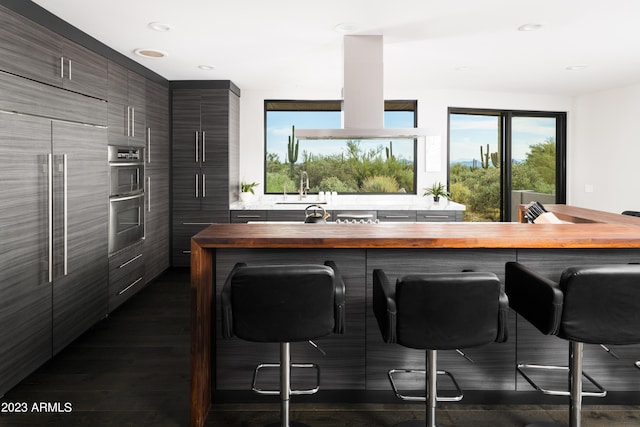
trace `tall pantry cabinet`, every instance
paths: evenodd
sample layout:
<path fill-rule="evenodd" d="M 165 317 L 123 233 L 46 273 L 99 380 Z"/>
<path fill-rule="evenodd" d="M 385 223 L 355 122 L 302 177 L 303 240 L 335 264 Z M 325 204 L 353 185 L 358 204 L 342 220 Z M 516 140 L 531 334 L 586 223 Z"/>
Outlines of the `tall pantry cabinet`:
<path fill-rule="evenodd" d="M 239 104 L 240 90 L 231 81 L 172 82 L 173 205 L 173 233 L 172 266 L 190 266 L 190 238 L 202 229 L 215 222 L 229 223 L 229 206 L 231 201 L 237 199 L 239 183 Z"/>

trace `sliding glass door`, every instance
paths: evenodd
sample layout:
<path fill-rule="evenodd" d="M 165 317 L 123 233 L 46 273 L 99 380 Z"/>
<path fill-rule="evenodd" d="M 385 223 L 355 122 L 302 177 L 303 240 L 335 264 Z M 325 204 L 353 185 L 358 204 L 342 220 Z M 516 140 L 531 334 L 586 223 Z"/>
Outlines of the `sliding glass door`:
<path fill-rule="evenodd" d="M 465 221 L 487 221 L 492 222 L 517 220 L 517 205 L 535 200 L 543 203 L 565 203 L 565 153 L 566 113 L 486 110 L 449 109 L 449 186 L 453 200 L 466 205 Z"/>

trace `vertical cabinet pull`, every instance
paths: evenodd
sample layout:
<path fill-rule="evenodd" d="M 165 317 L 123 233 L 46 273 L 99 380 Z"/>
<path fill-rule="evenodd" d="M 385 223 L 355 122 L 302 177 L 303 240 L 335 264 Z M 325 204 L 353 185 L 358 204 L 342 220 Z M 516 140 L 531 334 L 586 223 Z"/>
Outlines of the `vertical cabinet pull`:
<path fill-rule="evenodd" d="M 198 198 L 199 192 L 199 185 L 198 174 L 195 174 L 195 198 Z"/>
<path fill-rule="evenodd" d="M 147 129 L 147 163 L 150 164 L 151 162 L 151 129 L 149 126 Z"/>
<path fill-rule="evenodd" d="M 127 137 L 130 136 L 131 116 L 131 107 L 129 106 L 127 106 L 127 124 L 126 135 Z"/>
<path fill-rule="evenodd" d="M 146 193 L 147 201 L 147 212 L 151 212 L 151 177 L 147 177 L 147 189 Z M 145 227 L 146 225 L 146 220 L 145 222 Z"/>
<path fill-rule="evenodd" d="M 65 57 L 61 55 L 60 60 L 60 78 L 63 79 L 65 78 Z M 67 70 L 67 78 L 68 80 L 72 80 L 72 64 L 70 59 L 67 59 L 66 61 L 68 65 Z"/>
<path fill-rule="evenodd" d="M 202 162 L 205 163 L 206 161 L 206 131 L 202 131 Z"/>
<path fill-rule="evenodd" d="M 52 155 L 50 152 L 48 155 L 47 169 L 48 181 L 48 190 L 47 188 L 48 196 L 48 282 L 53 283 L 53 172 Z"/>
<path fill-rule="evenodd" d="M 199 161 L 199 155 L 198 136 L 198 131 L 195 131 L 195 140 L 194 138 L 195 144 L 195 162 L 198 163 Z"/>
<path fill-rule="evenodd" d="M 135 107 L 131 107 L 132 112 L 131 117 L 131 137 L 135 137 Z"/>
<path fill-rule="evenodd" d="M 63 162 L 62 166 L 63 170 L 63 233 L 64 271 L 65 277 L 68 273 L 68 173 L 67 169 L 68 165 L 67 161 L 68 157 L 67 154 L 63 154 Z"/>
<path fill-rule="evenodd" d="M 206 176 L 203 172 L 202 177 L 202 198 L 206 198 Z"/>

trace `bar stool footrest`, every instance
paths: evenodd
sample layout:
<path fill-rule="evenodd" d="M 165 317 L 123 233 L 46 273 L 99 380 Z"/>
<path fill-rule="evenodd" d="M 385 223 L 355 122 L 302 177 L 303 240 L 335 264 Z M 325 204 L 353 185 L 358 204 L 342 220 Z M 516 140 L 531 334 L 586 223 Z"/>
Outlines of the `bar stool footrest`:
<path fill-rule="evenodd" d="M 316 384 L 314 388 L 299 390 L 290 390 L 290 395 L 309 395 L 317 393 L 319 389 L 320 379 L 320 370 L 318 365 L 314 363 L 291 363 L 291 369 L 297 368 L 310 369 L 316 369 Z M 257 365 L 254 371 L 251 389 L 258 394 L 265 395 L 280 395 L 280 390 L 268 390 L 257 388 L 258 371 L 265 368 L 277 368 L 279 371 L 281 364 L 279 363 L 262 363 Z"/>
<path fill-rule="evenodd" d="M 388 371 L 388 377 L 391 383 L 391 385 L 396 396 L 401 400 L 419 402 L 426 402 L 426 396 L 404 395 L 399 391 L 393 378 L 393 375 L 399 373 L 410 373 L 426 375 L 426 370 L 406 369 L 393 369 Z M 455 402 L 463 400 L 463 393 L 454 377 L 450 372 L 442 370 L 437 370 L 437 374 L 440 375 L 447 376 L 455 388 L 456 395 L 450 396 L 436 396 L 436 401 L 441 402 Z"/>
<path fill-rule="evenodd" d="M 542 387 L 533 381 L 533 380 L 525 371 L 530 370 L 562 371 L 569 373 L 569 367 L 564 366 L 529 364 L 517 364 L 517 371 L 532 387 L 546 395 L 565 396 L 570 396 L 570 391 L 566 390 L 559 390 L 547 389 Z M 586 373 L 582 371 L 582 376 L 588 380 L 598 391 L 581 392 L 583 397 L 606 397 L 607 391 L 602 386 Z"/>

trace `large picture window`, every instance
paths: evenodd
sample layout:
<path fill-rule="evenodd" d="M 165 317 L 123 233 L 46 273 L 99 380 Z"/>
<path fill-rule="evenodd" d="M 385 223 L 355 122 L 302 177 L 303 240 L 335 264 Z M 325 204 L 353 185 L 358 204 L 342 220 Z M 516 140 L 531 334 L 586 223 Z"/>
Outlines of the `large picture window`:
<path fill-rule="evenodd" d="M 293 193 L 299 191 L 301 172 L 306 172 L 309 178 L 309 194 L 321 191 L 336 191 L 340 193 L 416 193 L 416 141 L 412 139 L 372 140 L 299 140 L 290 141 L 294 129 L 333 129 L 341 127 L 341 101 L 282 101 L 266 100 L 265 108 L 265 193 L 270 194 Z M 416 101 L 385 101 L 384 123 L 386 128 L 409 128 L 417 126 Z"/>

